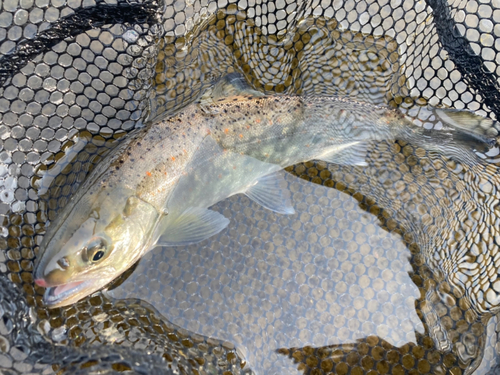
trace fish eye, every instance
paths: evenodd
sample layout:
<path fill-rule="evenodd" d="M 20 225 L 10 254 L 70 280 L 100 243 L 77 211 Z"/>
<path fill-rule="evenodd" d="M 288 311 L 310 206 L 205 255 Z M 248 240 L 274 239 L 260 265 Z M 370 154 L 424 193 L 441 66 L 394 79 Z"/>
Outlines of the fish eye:
<path fill-rule="evenodd" d="M 104 256 L 104 252 L 102 251 L 97 251 L 94 255 L 92 259 L 94 262 L 99 260 Z"/>
<path fill-rule="evenodd" d="M 108 248 L 107 243 L 104 239 L 99 237 L 92 240 L 89 243 L 82 253 L 82 256 L 85 261 L 89 261 L 96 262 L 100 261 L 105 255 Z"/>

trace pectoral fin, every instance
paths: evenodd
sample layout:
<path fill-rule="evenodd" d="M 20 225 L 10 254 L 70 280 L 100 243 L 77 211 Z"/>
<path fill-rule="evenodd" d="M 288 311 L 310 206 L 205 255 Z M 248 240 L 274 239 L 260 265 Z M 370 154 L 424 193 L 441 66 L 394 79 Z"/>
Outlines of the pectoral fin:
<path fill-rule="evenodd" d="M 157 245 L 162 246 L 180 246 L 192 244 L 200 242 L 222 231 L 229 224 L 229 220 L 218 212 L 202 208 L 192 207 L 186 210 L 179 215 L 171 214 L 164 216 L 158 226 L 155 235 L 158 238 Z"/>
<path fill-rule="evenodd" d="M 343 145 L 335 146 L 328 150 L 324 153 L 317 156 L 317 159 L 325 161 L 336 164 L 344 165 L 363 166 L 367 166 L 366 159 L 368 144 L 365 142 L 354 142 Z"/>
<path fill-rule="evenodd" d="M 293 214 L 295 211 L 291 203 L 289 190 L 283 189 L 280 185 L 284 179 L 282 173 L 273 173 L 263 177 L 254 185 L 244 192 L 245 195 L 258 204 L 272 211 L 283 214 Z"/>

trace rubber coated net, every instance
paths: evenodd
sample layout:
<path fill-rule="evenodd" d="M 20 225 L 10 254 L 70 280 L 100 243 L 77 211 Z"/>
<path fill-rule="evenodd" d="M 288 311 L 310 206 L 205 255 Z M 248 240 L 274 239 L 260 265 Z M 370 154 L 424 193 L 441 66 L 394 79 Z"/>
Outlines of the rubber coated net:
<path fill-rule="evenodd" d="M 2 0 L 0 10 L 0 374 L 100 373 L 175 374 L 369 374 L 498 374 L 500 366 L 497 337 L 500 290 L 499 176 L 496 164 L 469 169 L 401 141 L 372 143 L 366 169 L 312 161 L 287 168 L 287 182 L 297 214 L 285 217 L 269 212 L 239 194 L 213 207 L 231 220 L 227 230 L 199 245 L 155 249 L 108 288 L 66 308 L 46 309 L 41 300 L 44 290 L 33 283 L 33 263 L 45 230 L 103 154 L 132 129 L 159 121 L 198 99 L 205 91 L 227 73 L 240 72 L 254 89 L 270 94 L 328 95 L 399 107 L 427 128 L 442 126 L 423 109 L 425 105 L 466 109 L 494 119 L 500 116 L 500 3 L 484 1 L 334 1 L 188 0 L 184 1 Z"/>

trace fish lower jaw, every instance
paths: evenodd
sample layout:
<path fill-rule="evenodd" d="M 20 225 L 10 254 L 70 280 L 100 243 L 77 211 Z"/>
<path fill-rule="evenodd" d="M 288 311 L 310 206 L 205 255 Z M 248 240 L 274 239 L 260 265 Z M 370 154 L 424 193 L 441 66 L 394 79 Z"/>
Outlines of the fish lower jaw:
<path fill-rule="evenodd" d="M 52 308 L 64 306 L 78 301 L 80 298 L 76 299 L 67 297 L 73 296 L 83 289 L 88 285 L 90 281 L 80 281 L 54 286 L 47 287 L 43 298 L 43 302 L 47 307 Z"/>

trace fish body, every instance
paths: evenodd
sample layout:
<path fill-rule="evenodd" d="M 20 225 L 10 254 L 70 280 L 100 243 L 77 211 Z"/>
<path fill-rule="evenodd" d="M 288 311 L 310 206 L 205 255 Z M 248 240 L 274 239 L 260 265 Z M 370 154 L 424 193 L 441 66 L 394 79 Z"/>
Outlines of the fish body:
<path fill-rule="evenodd" d="M 368 142 L 376 140 L 399 139 L 462 158 L 468 163 L 474 162 L 475 154 L 463 143 L 471 139 L 482 142 L 490 139 L 481 133 L 468 134 L 454 124 L 458 117 L 448 118 L 448 128 L 432 137 L 396 110 L 337 98 L 321 97 L 307 98 L 295 96 L 266 97 L 251 95 L 236 95 L 186 107 L 182 112 L 159 123 L 138 131 L 123 142 L 93 170 L 48 230 L 41 245 L 35 268 L 36 283 L 47 288 L 44 297 L 45 304 L 54 307 L 71 304 L 103 287 L 126 270 L 148 251 L 158 245 L 170 246 L 197 243 L 223 230 L 230 222 L 223 216 L 207 208 L 234 194 L 243 193 L 256 202 L 278 213 L 289 214 L 294 212 L 285 193 L 280 187 L 278 172 L 286 166 L 314 159 L 349 165 L 364 165 Z M 475 116 L 477 122 L 487 120 L 466 112 L 466 116 Z"/>

